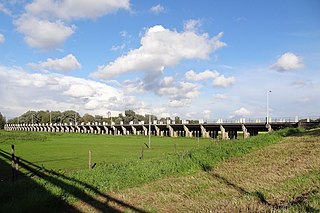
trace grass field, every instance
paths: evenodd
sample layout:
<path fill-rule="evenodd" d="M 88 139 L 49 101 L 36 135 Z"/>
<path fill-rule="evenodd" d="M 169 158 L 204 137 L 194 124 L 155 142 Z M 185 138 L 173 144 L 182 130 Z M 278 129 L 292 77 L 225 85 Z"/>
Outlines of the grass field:
<path fill-rule="evenodd" d="M 141 155 L 143 145 L 144 147 L 144 159 L 161 158 L 166 154 L 185 150 L 189 150 L 193 148 L 206 146 L 213 142 L 209 139 L 199 139 L 199 144 L 197 138 L 180 138 L 158 137 L 151 137 L 151 150 L 147 149 L 144 143 L 148 144 L 148 137 L 142 136 L 118 136 L 106 135 L 55 133 L 25 132 L 10 132 L 0 131 L 0 149 L 5 151 L 11 153 L 11 144 L 15 144 L 15 151 L 16 155 L 31 162 L 47 169 L 64 170 L 68 171 L 73 170 L 83 169 L 88 167 L 88 155 L 89 149 L 92 153 L 92 158 L 94 163 L 112 163 L 128 161 L 138 159 Z M 6 162 L 10 163 L 7 159 L 1 158 Z"/>
<path fill-rule="evenodd" d="M 31 178 L 21 174 L 20 178 L 15 182 L 8 181 L 0 182 L 0 212 L 21 212 L 21 208 L 26 212 L 104 212 L 111 211 L 115 212 L 130 211 L 138 212 L 197 211 L 205 211 L 227 207 L 226 210 L 255 210 L 268 211 L 274 207 L 280 211 L 303 198 L 302 207 L 292 208 L 305 210 L 309 206 L 311 210 L 319 209 L 319 163 L 318 155 L 320 151 L 319 144 L 319 130 L 311 133 L 307 132 L 300 136 L 297 129 L 289 129 L 268 134 L 264 134 L 244 140 L 222 141 L 200 139 L 199 146 L 196 138 L 168 138 L 152 137 L 151 149 L 145 149 L 145 158 L 140 161 L 141 148 L 147 141 L 147 137 L 92 135 L 52 133 L 10 132 L 0 132 L 0 177 L 5 170 L 10 171 L 10 146 L 13 142 L 16 146 L 16 152 L 22 159 L 21 166 L 24 173 L 36 175 Z M 93 162 L 97 162 L 97 166 L 91 170 L 87 169 L 88 150 L 93 151 Z M 295 132 L 296 137 L 285 137 Z M 311 153 L 305 161 L 303 156 Z M 306 205 L 305 200 L 311 203 Z"/>

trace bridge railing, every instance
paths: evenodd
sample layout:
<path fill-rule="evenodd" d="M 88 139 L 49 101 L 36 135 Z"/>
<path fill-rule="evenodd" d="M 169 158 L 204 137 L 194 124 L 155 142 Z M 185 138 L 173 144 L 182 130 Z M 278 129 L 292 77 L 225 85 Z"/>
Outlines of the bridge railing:
<path fill-rule="evenodd" d="M 320 116 L 308 116 L 300 117 L 297 116 L 293 117 L 269 117 L 269 123 L 296 123 L 302 120 L 309 122 L 310 121 L 319 120 L 320 118 Z M 266 123 L 266 118 L 245 118 L 229 119 L 225 119 L 219 118 L 221 119 L 216 119 L 205 121 L 205 123 L 258 123 L 256 124 L 262 123 Z"/>

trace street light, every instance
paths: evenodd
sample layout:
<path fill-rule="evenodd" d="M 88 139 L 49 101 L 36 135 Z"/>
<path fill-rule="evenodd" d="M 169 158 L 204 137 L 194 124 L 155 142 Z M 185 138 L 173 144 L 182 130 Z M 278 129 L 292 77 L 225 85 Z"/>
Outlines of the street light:
<path fill-rule="evenodd" d="M 150 145 L 151 141 L 151 116 L 149 113 L 149 132 L 148 145 L 149 150 L 151 147 L 151 143 Z"/>
<path fill-rule="evenodd" d="M 112 112 L 108 111 L 108 118 L 110 118 L 110 126 L 112 126 L 112 120 L 111 113 Z"/>
<path fill-rule="evenodd" d="M 267 102 L 266 111 L 267 119 L 266 123 L 268 126 L 269 122 L 269 93 L 273 92 L 270 90 L 267 92 L 266 99 L 267 97 Z"/>

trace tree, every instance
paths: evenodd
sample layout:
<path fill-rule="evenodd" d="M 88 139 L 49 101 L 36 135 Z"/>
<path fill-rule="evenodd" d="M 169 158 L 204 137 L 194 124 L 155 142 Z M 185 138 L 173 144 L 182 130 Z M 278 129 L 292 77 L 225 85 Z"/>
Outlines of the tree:
<path fill-rule="evenodd" d="M 85 124 L 87 124 L 89 122 L 94 122 L 95 120 L 95 118 L 91 115 L 87 113 L 83 115 L 82 119 Z"/>
<path fill-rule="evenodd" d="M 6 119 L 1 113 L 0 111 L 0 129 L 3 129 L 6 122 Z"/>
<path fill-rule="evenodd" d="M 137 118 L 136 113 L 132 110 L 125 110 L 125 117 L 123 119 L 124 123 L 127 124 L 128 124 L 132 121 L 137 120 Z"/>
<path fill-rule="evenodd" d="M 61 119 L 61 123 L 67 123 L 67 124 L 71 123 L 75 123 L 76 120 L 78 122 L 80 117 L 79 113 L 78 113 L 73 110 L 68 110 L 63 112 L 62 111 Z"/>

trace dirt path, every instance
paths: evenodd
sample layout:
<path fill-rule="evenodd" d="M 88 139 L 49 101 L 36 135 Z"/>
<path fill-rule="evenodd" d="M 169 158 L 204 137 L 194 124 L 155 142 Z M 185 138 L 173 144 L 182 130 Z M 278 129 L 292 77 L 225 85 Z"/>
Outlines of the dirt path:
<path fill-rule="evenodd" d="M 318 212 L 320 208 L 320 141 L 319 130 L 306 135 L 298 135 L 285 138 L 282 142 L 251 153 L 242 157 L 235 158 L 220 165 L 215 167 L 210 172 L 201 172 L 191 176 L 167 178 L 147 184 L 141 187 L 136 187 L 111 194 L 112 196 L 141 209 L 152 212 L 264 212 L 281 210 L 282 211 L 313 211 Z M 77 208 L 84 212 L 92 212 L 93 210 L 81 203 L 77 203 Z M 127 210 L 119 208 L 122 212 Z"/>

